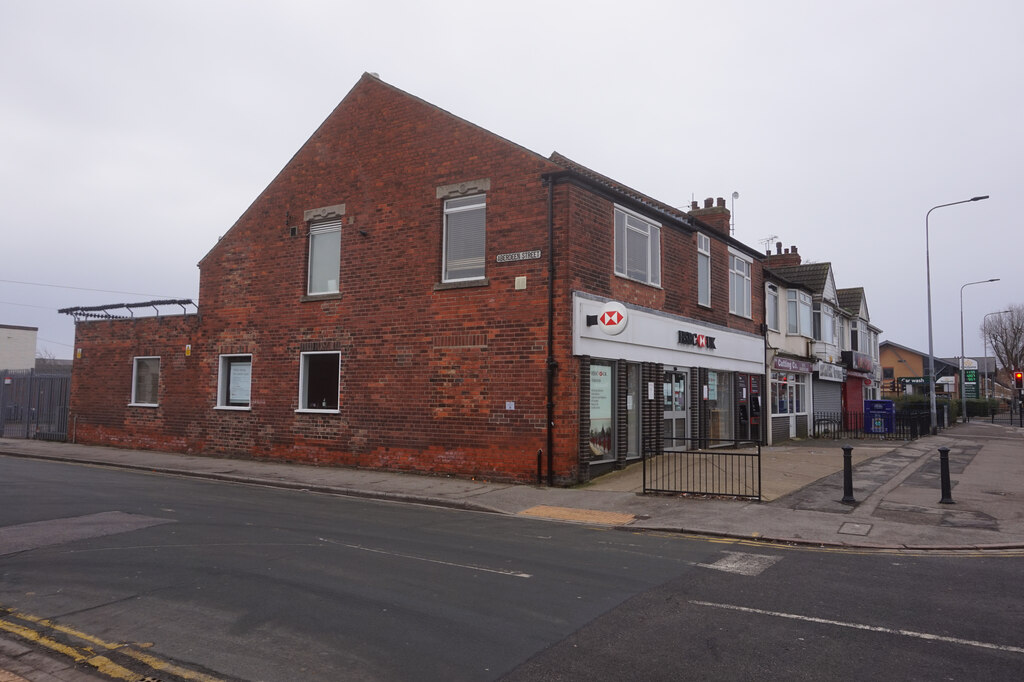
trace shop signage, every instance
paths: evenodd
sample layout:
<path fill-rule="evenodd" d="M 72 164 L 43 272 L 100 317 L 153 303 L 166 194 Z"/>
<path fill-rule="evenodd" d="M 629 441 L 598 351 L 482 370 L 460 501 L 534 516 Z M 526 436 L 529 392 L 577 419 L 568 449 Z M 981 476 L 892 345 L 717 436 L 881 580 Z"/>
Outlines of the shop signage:
<path fill-rule="evenodd" d="M 533 250 L 531 251 L 524 251 L 512 253 L 498 254 L 495 260 L 499 263 L 513 262 L 527 260 L 539 259 L 542 255 L 540 250 Z"/>
<path fill-rule="evenodd" d="M 873 363 L 872 358 L 868 355 L 854 351 L 843 351 L 842 355 L 844 363 L 851 369 L 867 373 L 871 373 L 873 369 Z"/>
<path fill-rule="evenodd" d="M 602 308 L 598 318 L 598 324 L 601 330 L 609 335 L 618 335 L 626 328 L 628 321 L 626 308 L 620 303 L 614 302 L 608 302 Z"/>
<path fill-rule="evenodd" d="M 680 330 L 678 333 L 678 343 L 682 345 L 690 345 L 702 348 L 706 348 L 712 350 L 716 350 L 715 341 L 715 337 L 705 335 L 701 334 L 697 334 Z"/>
<path fill-rule="evenodd" d="M 776 356 L 773 361 L 772 365 L 772 369 L 782 371 L 804 373 L 809 373 L 813 370 L 813 366 L 810 362 L 784 357 Z"/>
<path fill-rule="evenodd" d="M 815 370 L 818 374 L 819 380 L 823 380 L 841 382 L 844 380 L 844 370 L 842 366 L 820 362 L 815 365 Z"/>
<path fill-rule="evenodd" d="M 921 385 L 925 384 L 929 382 L 927 377 L 902 377 L 898 380 L 903 384 L 916 385 Z"/>

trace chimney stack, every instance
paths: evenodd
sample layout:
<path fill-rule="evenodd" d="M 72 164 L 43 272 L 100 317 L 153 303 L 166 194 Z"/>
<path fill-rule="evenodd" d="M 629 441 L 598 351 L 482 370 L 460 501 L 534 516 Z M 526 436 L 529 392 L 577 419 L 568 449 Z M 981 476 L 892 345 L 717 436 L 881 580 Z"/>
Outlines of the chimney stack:
<path fill-rule="evenodd" d="M 783 249 L 782 242 L 776 242 L 776 254 L 768 254 L 767 265 L 770 268 L 780 268 L 801 265 L 802 258 L 798 251 L 797 246 L 793 245 L 789 248 Z"/>
<path fill-rule="evenodd" d="M 691 209 L 688 214 L 718 231 L 728 236 L 730 235 L 730 221 L 731 215 L 729 210 L 726 206 L 724 198 L 719 197 L 718 199 L 708 198 L 704 199 L 704 208 L 698 208 L 698 202 L 694 201 L 691 204 Z"/>

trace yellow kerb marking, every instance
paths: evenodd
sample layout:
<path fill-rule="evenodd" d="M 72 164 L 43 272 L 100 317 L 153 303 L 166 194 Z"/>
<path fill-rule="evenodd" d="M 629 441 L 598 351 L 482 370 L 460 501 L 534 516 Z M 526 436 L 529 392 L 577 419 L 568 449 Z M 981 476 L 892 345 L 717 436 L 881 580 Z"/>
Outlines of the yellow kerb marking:
<path fill-rule="evenodd" d="M 631 514 L 593 510 L 538 505 L 519 512 L 520 515 L 558 520 L 609 525 L 624 525 L 635 520 L 635 516 Z"/>

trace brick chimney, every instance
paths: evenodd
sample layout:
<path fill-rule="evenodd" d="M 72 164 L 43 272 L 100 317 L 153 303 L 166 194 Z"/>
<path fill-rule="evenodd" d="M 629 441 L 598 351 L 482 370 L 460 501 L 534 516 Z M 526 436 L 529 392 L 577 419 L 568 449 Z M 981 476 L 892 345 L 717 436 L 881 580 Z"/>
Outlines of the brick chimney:
<path fill-rule="evenodd" d="M 767 267 L 772 268 L 780 268 L 801 265 L 802 258 L 795 245 L 783 250 L 782 242 L 776 242 L 776 254 L 767 253 Z"/>
<path fill-rule="evenodd" d="M 730 220 L 731 216 L 730 212 L 726 206 L 724 198 L 719 197 L 714 201 L 710 198 L 705 199 L 704 207 L 700 208 L 697 201 L 692 202 L 689 215 L 710 226 L 720 232 L 730 236 Z"/>

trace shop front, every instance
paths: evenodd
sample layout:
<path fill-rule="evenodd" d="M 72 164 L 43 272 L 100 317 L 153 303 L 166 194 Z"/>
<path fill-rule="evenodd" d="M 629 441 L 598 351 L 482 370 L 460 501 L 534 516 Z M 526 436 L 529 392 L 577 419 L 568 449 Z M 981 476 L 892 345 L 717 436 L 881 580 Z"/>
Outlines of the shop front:
<path fill-rule="evenodd" d="M 649 309 L 630 306 L 591 295 L 576 292 L 573 304 L 573 351 L 580 361 L 580 459 L 592 476 L 620 467 L 648 453 L 686 449 L 698 444 L 709 446 L 762 437 L 763 337 Z"/>
<path fill-rule="evenodd" d="M 792 438 L 803 438 L 809 436 L 810 412 L 813 399 L 811 381 L 812 365 L 809 361 L 777 355 L 772 359 L 771 370 L 771 434 L 769 442 L 773 443 Z"/>

